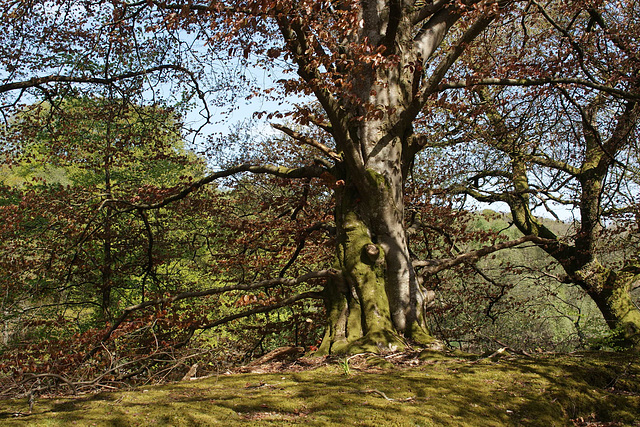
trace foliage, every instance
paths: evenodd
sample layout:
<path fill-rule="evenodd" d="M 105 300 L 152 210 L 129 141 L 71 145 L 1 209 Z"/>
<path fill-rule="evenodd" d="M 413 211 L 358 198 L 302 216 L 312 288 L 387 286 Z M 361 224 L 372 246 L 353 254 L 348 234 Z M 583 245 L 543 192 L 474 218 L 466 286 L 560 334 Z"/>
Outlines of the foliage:
<path fill-rule="evenodd" d="M 321 311 L 315 305 L 257 314 L 214 335 L 203 333 L 184 351 L 167 353 L 165 349 L 184 346 L 198 329 L 243 309 L 268 306 L 281 298 L 284 289 L 272 286 L 254 293 L 214 295 L 194 301 L 167 302 L 160 307 L 151 305 L 127 318 L 120 317 L 127 307 L 177 293 L 195 292 L 222 286 L 226 281 L 249 282 L 284 275 L 267 255 L 277 252 L 286 260 L 295 252 L 308 268 L 322 256 L 316 249 L 312 258 L 306 230 L 311 217 L 298 213 L 298 224 L 292 224 L 290 216 L 271 222 L 270 214 L 290 204 L 292 211 L 307 204 L 297 192 L 274 181 L 229 183 L 224 191 L 203 190 L 189 198 L 149 212 L 130 208 L 135 203 L 155 203 L 182 181 L 200 178 L 203 172 L 202 160 L 184 149 L 170 112 L 120 104 L 123 100 L 80 100 L 62 102 L 63 114 L 52 115 L 47 104 L 28 108 L 17 117 L 5 147 L 21 147 L 10 154 L 13 165 L 4 178 L 13 185 L 5 187 L 5 221 L 3 246 L 16 249 L 3 251 L 5 272 L 3 372 L 15 375 L 23 371 L 44 372 L 94 383 L 116 384 L 135 375 L 154 376 L 201 344 L 205 350 L 200 352 L 212 366 L 225 366 L 214 356 L 220 347 L 231 351 L 223 357 L 239 362 L 258 352 L 292 342 L 299 346 L 317 344 Z M 102 114 L 117 107 L 124 113 L 116 123 Z M 307 243 L 307 248 L 300 247 L 296 233 Z M 259 269 L 260 275 L 251 275 L 248 269 Z M 308 197 L 308 183 L 301 191 Z"/>

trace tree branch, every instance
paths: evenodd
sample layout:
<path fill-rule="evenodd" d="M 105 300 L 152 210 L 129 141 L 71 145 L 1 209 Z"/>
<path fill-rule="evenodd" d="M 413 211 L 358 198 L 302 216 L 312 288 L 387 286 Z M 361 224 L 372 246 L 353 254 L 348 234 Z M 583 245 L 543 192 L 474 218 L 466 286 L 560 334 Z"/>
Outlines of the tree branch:
<path fill-rule="evenodd" d="M 494 252 L 516 246 L 526 242 L 532 242 L 538 245 L 556 244 L 557 241 L 550 239 L 544 239 L 534 235 L 528 235 L 511 241 L 499 243 L 490 246 L 486 246 L 480 249 L 464 253 L 452 258 L 436 260 L 414 261 L 413 266 L 421 269 L 420 275 L 430 275 L 463 263 L 474 262 L 483 257 Z"/>
<path fill-rule="evenodd" d="M 364 161 L 359 153 L 350 142 L 349 123 L 351 116 L 341 105 L 329 89 L 319 84 L 323 79 L 319 72 L 317 63 L 314 64 L 306 48 L 308 44 L 303 31 L 300 26 L 283 15 L 276 18 L 280 31 L 298 66 L 298 75 L 308 83 L 327 115 L 332 126 L 332 133 L 339 149 L 347 154 L 347 160 L 351 162 L 356 169 L 364 171 Z"/>
<path fill-rule="evenodd" d="M 229 322 L 238 319 L 257 314 L 269 312 L 279 308 L 291 305 L 294 303 L 304 299 L 322 299 L 323 295 L 321 292 L 313 291 L 300 293 L 284 299 L 272 305 L 259 307 L 235 314 L 227 316 L 223 318 L 197 328 L 203 330 L 212 328 Z"/>
<path fill-rule="evenodd" d="M 248 172 L 256 174 L 266 174 L 286 178 L 307 178 L 320 177 L 326 170 L 322 167 L 318 165 L 312 165 L 295 168 L 289 168 L 280 166 L 266 165 L 262 165 L 243 164 L 225 170 L 214 173 L 192 183 L 179 192 L 156 203 L 146 204 L 135 204 L 130 209 L 147 210 L 161 208 L 173 202 L 184 198 L 191 193 L 204 186 L 216 180 L 244 172 Z M 109 200 L 110 203 L 123 203 L 131 205 L 131 203 L 120 200 Z"/>
<path fill-rule="evenodd" d="M 444 193 L 452 195 L 467 195 L 475 199 L 480 202 L 491 203 L 499 202 L 503 202 L 508 203 L 511 199 L 510 195 L 504 193 L 492 192 L 485 190 L 482 193 L 479 189 L 471 188 L 465 185 L 457 184 L 459 185 L 453 185 L 443 190 Z"/>
<path fill-rule="evenodd" d="M 446 6 L 450 2 L 447 0 L 436 0 L 431 3 L 427 4 L 418 10 L 414 14 L 411 19 L 412 24 L 415 25 L 428 18 L 438 12 Z"/>
<path fill-rule="evenodd" d="M 54 75 L 39 77 L 35 77 L 28 80 L 0 85 L 0 93 L 8 92 L 14 90 L 30 88 L 49 83 L 79 83 L 109 85 L 117 82 L 150 74 L 155 72 L 167 70 L 178 71 L 189 75 L 194 83 L 198 83 L 193 73 L 180 65 L 166 64 L 143 70 L 116 75 L 108 78 L 98 77 L 76 76 Z"/>
<path fill-rule="evenodd" d="M 333 160 L 337 162 L 341 162 L 342 160 L 341 156 L 336 153 L 336 152 L 326 145 L 318 141 L 307 136 L 301 134 L 285 126 L 278 124 L 271 124 L 271 126 L 278 130 L 279 130 L 288 135 L 292 138 L 299 142 L 313 147 L 319 150 L 324 154 L 329 157 Z"/>
<path fill-rule="evenodd" d="M 579 168 L 573 166 L 565 162 L 552 159 L 548 157 L 538 156 L 523 154 L 521 157 L 526 161 L 542 166 L 562 171 L 573 177 L 578 177 L 581 172 Z"/>
<path fill-rule="evenodd" d="M 582 79 L 576 78 L 563 78 L 550 77 L 537 79 L 523 78 L 516 79 L 506 78 L 491 78 L 459 80 L 440 84 L 438 90 L 443 90 L 465 88 L 469 88 L 475 86 L 486 86 L 490 85 L 499 86 L 524 86 L 522 87 L 547 85 L 570 84 L 582 86 L 598 90 L 626 99 L 634 101 L 640 100 L 640 94 L 635 94 L 631 92 Z"/>
<path fill-rule="evenodd" d="M 320 230 L 324 230 L 330 233 L 336 233 L 330 226 L 323 222 L 314 225 L 304 230 L 294 253 L 286 264 L 281 270 L 278 277 L 283 277 L 286 273 L 290 266 L 294 263 L 306 244 L 306 239 L 315 231 Z"/>
<path fill-rule="evenodd" d="M 587 77 L 592 81 L 596 80 L 592 75 L 587 69 L 584 63 L 585 61 L 585 55 L 583 50 L 579 44 L 566 29 L 562 28 L 549 14 L 544 7 L 535 0 L 530 0 L 539 10 L 548 22 L 569 41 L 569 43 L 577 54 L 579 59 L 580 67 Z"/>
<path fill-rule="evenodd" d="M 422 109 L 427 102 L 429 98 L 437 89 L 447 72 L 467 47 L 495 18 L 495 14 L 491 14 L 482 16 L 475 21 L 471 25 L 449 50 L 429 78 L 423 77 L 421 93 L 415 97 L 408 111 L 408 119 L 413 120 Z M 460 17 L 456 16 L 451 25 Z M 425 51 L 424 46 L 419 50 Z M 427 60 L 423 53 L 423 60 Z"/>
<path fill-rule="evenodd" d="M 120 316 L 102 338 L 100 344 L 108 340 L 114 332 L 127 318 L 131 313 L 151 306 L 155 306 L 170 303 L 184 299 L 208 296 L 233 291 L 247 291 L 257 289 L 271 288 L 279 285 L 292 286 L 306 282 L 312 279 L 333 277 L 337 275 L 338 271 L 330 269 L 328 270 L 321 270 L 305 274 L 296 278 L 282 278 L 270 279 L 249 284 L 232 285 L 200 291 L 190 291 L 167 297 L 148 301 L 125 308 Z M 86 354 L 83 360 L 86 360 L 95 354 L 101 347 L 99 344 Z M 243 316 L 233 317 L 238 318 Z"/>

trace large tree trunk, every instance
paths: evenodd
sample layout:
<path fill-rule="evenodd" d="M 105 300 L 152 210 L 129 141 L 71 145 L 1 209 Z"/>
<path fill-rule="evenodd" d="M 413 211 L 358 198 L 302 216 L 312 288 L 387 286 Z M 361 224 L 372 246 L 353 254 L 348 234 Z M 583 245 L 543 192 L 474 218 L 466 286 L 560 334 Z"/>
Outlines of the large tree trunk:
<path fill-rule="evenodd" d="M 460 19 L 462 11 L 446 2 L 424 11 L 424 16 L 417 15 L 413 2 L 391 2 L 363 0 L 357 4 L 357 27 L 347 29 L 343 45 L 344 55 L 352 63 L 341 77 L 338 87 L 347 90 L 337 96 L 315 83 L 321 76 L 306 58 L 313 41 L 304 39 L 304 34 L 282 16 L 279 22 L 285 39 L 296 56 L 301 77 L 315 86 L 314 91 L 331 124 L 331 131 L 340 160 L 336 179 L 345 184 L 336 191 L 336 222 L 338 233 L 336 263 L 343 273 L 343 280 L 331 284 L 327 290 L 327 308 L 329 324 L 320 352 L 375 350 L 403 346 L 405 337 L 425 343 L 433 341 L 425 326 L 422 307 L 423 297 L 411 262 L 404 222 L 404 186 L 407 172 L 418 149 L 411 143 L 412 123 L 444 75 L 464 49 L 494 18 L 491 14 L 479 16 L 433 65 L 433 74 L 427 79 L 423 66 L 440 46 L 452 25 Z"/>
<path fill-rule="evenodd" d="M 352 208 L 343 207 L 338 214 L 338 244 L 336 262 L 343 273 L 342 278 L 331 283 L 327 290 L 327 298 L 328 328 L 320 351 L 326 353 L 376 351 L 391 347 L 403 347 L 402 340 L 393 324 L 391 316 L 389 300 L 385 287 L 384 252 L 380 246 L 374 243 L 369 228 L 364 219 Z"/>
<path fill-rule="evenodd" d="M 336 204 L 337 244 L 336 265 L 343 273 L 341 280 L 335 280 L 327 287 L 326 298 L 328 325 L 319 353 L 331 353 L 372 351 L 376 352 L 405 347 L 405 338 L 425 345 L 434 341 L 425 326 L 422 307 L 423 299 L 410 258 L 404 225 L 403 178 L 398 166 L 396 174 L 392 168 L 378 172 L 371 168 L 366 169 L 364 179 L 345 180 L 345 182 L 363 182 L 365 187 L 348 184 L 336 190 Z"/>

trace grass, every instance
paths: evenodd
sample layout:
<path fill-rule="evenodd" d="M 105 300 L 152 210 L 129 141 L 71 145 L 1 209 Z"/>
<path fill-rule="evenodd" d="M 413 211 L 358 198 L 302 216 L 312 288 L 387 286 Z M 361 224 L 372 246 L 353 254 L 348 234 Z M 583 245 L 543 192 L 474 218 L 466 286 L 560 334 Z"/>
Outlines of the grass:
<path fill-rule="evenodd" d="M 0 401 L 0 425 L 17 426 L 142 426 L 155 425 L 178 426 L 279 426 L 286 425 L 329 426 L 333 425 L 382 426 L 640 426 L 640 362 L 629 355 L 601 353 L 528 359 L 473 360 L 426 353 L 420 366 L 407 368 L 350 365 L 350 375 L 338 364 L 301 372 L 226 375 L 165 385 L 70 398 L 38 398 L 30 415 L 26 399 Z"/>

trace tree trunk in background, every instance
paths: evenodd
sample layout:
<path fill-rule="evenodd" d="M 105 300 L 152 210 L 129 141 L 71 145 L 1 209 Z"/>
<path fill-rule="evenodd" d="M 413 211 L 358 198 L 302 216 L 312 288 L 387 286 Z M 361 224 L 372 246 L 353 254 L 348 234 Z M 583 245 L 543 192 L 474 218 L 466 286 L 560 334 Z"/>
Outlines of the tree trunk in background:
<path fill-rule="evenodd" d="M 612 332 L 610 343 L 616 349 L 631 349 L 640 350 L 640 311 L 631 299 L 630 292 L 632 284 L 636 281 L 637 274 L 624 269 L 617 271 L 603 267 L 597 260 L 593 260 L 573 274 L 576 282 L 586 291 L 596 304 Z"/>
<path fill-rule="evenodd" d="M 583 179 L 581 201 L 581 227 L 577 234 L 574 246 L 561 243 L 553 232 L 539 223 L 532 213 L 529 206 L 529 188 L 526 164 L 515 156 L 513 163 L 513 179 L 516 196 L 509 203 L 515 224 L 523 234 L 533 234 L 544 238 L 559 241 L 554 245 L 540 245 L 543 249 L 559 263 L 567 274 L 570 282 L 579 285 L 594 301 L 607 324 L 613 332 L 611 343 L 614 347 L 622 349 L 640 349 L 640 311 L 631 299 L 630 290 L 640 270 L 636 267 L 627 266 L 620 270 L 605 268 L 598 260 L 596 256 L 598 241 L 600 234 L 600 202 L 601 182 L 606 173 L 602 172 L 597 176 Z"/>

